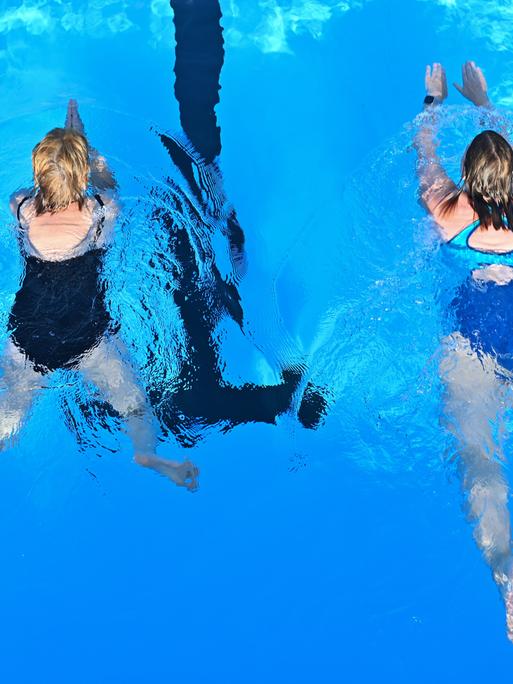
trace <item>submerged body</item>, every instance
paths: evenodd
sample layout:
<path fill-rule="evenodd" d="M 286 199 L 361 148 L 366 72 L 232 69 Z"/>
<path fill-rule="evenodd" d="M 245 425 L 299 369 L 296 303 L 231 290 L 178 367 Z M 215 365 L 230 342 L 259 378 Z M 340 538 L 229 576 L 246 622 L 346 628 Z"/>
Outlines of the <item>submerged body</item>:
<path fill-rule="evenodd" d="M 451 237 L 446 243 L 446 248 L 452 257 L 469 270 L 468 276 L 458 288 L 449 310 L 450 321 L 454 327 L 470 344 L 471 349 L 478 354 L 487 354 L 496 359 L 502 368 L 513 371 L 513 286 L 513 232 L 509 230 L 484 230 L 478 218 Z M 468 221 L 471 216 L 475 219 L 475 213 L 470 204 L 467 196 L 462 196 L 458 220 Z M 453 222 L 438 215 L 438 225 L 450 235 L 453 231 L 447 228 Z"/>
<path fill-rule="evenodd" d="M 457 186 L 446 174 L 437 155 L 435 140 L 436 105 L 447 97 L 445 74 L 440 64 L 426 70 L 427 111 L 416 139 L 422 202 L 437 224 L 447 252 L 468 274 L 457 290 L 447 311 L 450 331 L 444 340 L 440 374 L 444 384 L 444 404 L 443 423 L 453 436 L 468 516 L 474 524 L 474 535 L 504 600 L 508 637 L 513 642 L 513 557 L 511 547 L 511 527 L 508 507 L 509 487 L 502 465 L 505 458 L 503 447 L 508 432 L 506 414 L 511 407 L 511 386 L 513 366 L 513 149 L 504 137 L 493 131 L 484 131 L 471 142 L 463 158 L 461 183 Z M 463 66 L 462 94 L 478 106 L 490 107 L 483 73 L 472 61 Z"/>
<path fill-rule="evenodd" d="M 12 195 L 11 208 L 18 222 L 18 238 L 24 261 L 24 276 L 8 319 L 9 339 L 0 360 L 1 380 L 4 391 L 0 392 L 0 446 L 17 434 L 28 414 L 38 390 L 45 387 L 52 372 L 60 368 L 80 372 L 88 383 L 123 421 L 134 448 L 134 461 L 151 469 L 190 489 L 196 488 L 197 469 L 188 462 L 182 464 L 156 456 L 158 432 L 155 417 L 118 334 L 119 324 L 112 320 L 107 307 L 106 284 L 102 277 L 103 260 L 117 216 L 116 184 L 104 160 L 88 147 L 75 103 L 70 101 L 65 129 L 54 129 L 34 148 L 33 159 L 35 189 Z M 97 191 L 90 197 L 87 193 L 89 182 Z"/>

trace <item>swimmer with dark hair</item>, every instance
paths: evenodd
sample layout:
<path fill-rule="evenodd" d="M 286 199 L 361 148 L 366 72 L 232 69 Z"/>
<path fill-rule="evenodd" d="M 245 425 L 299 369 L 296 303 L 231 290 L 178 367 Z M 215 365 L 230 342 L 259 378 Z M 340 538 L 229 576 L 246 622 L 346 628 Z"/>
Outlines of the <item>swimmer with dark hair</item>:
<path fill-rule="evenodd" d="M 452 330 L 444 340 L 440 373 L 444 383 L 444 423 L 455 440 L 457 460 L 469 518 L 474 524 L 474 536 L 499 588 L 505 604 L 508 638 L 513 642 L 513 560 L 511 550 L 510 516 L 508 509 L 509 486 L 503 469 L 504 455 L 500 435 L 506 432 L 505 413 L 511 406 L 511 385 L 513 378 L 513 150 L 509 141 L 496 130 L 484 130 L 471 141 L 463 157 L 461 178 L 458 185 L 447 175 L 438 157 L 435 137 L 440 107 L 448 95 L 445 71 L 440 63 L 427 67 L 425 78 L 426 92 L 422 125 L 416 137 L 421 198 L 425 207 L 436 223 L 449 259 L 459 269 L 467 272 L 467 277 L 457 290 L 450 307 Z M 473 61 L 463 65 L 463 84 L 456 86 L 459 92 L 477 107 L 491 108 L 484 73 Z"/>

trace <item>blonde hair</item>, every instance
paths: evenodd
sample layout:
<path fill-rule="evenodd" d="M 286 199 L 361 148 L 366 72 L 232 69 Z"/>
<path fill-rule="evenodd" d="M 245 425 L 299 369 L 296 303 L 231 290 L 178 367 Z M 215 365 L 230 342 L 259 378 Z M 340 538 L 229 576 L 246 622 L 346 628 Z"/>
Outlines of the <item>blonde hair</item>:
<path fill-rule="evenodd" d="M 48 211 L 52 213 L 67 208 L 72 202 L 77 202 L 81 210 L 85 202 L 90 168 L 88 143 L 84 135 L 70 128 L 54 128 L 33 148 L 32 157 L 34 184 L 36 189 L 35 204 L 36 213 L 40 214 Z"/>
<path fill-rule="evenodd" d="M 463 162 L 463 173 L 462 184 L 454 191 L 442 198 L 441 203 L 442 214 L 448 214 L 455 209 L 460 195 L 464 192 L 468 195 L 469 202 L 478 216 L 481 226 L 488 228 L 492 226 L 496 229 L 508 229 L 513 230 L 513 149 L 504 137 L 494 131 L 486 130 L 475 137 L 467 149 Z"/>

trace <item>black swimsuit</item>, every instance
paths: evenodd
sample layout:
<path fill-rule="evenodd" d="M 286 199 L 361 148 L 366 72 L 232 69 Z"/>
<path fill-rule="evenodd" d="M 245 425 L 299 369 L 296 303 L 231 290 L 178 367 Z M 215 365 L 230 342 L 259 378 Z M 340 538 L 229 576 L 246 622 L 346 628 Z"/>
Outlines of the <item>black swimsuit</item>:
<path fill-rule="evenodd" d="M 61 261 L 51 261 L 24 254 L 25 262 L 25 275 L 9 316 L 8 327 L 12 341 L 34 365 L 35 369 L 42 373 L 61 368 L 71 368 L 77 365 L 82 355 L 97 346 L 107 332 L 115 330 L 106 306 L 106 289 L 101 277 L 104 247 L 95 247 L 81 255 Z M 104 215 L 98 222 L 93 245 L 100 235 L 104 224 Z M 17 215 L 20 222 L 20 209 L 27 197 L 19 204 Z M 94 196 L 102 208 L 104 204 L 99 196 Z"/>

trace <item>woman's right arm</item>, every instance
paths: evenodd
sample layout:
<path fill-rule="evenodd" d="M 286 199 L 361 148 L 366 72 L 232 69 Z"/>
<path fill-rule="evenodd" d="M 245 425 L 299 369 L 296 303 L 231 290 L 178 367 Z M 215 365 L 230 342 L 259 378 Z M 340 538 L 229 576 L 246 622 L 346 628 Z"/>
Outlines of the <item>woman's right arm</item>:
<path fill-rule="evenodd" d="M 113 173 L 109 167 L 105 158 L 94 148 L 90 147 L 90 184 L 96 191 L 102 193 L 109 190 L 112 197 L 116 192 L 118 186 Z"/>
<path fill-rule="evenodd" d="M 90 184 L 94 190 L 100 193 L 108 191 L 111 199 L 117 188 L 117 183 L 113 173 L 108 166 L 106 159 L 94 148 L 90 146 Z M 85 132 L 84 125 L 78 110 L 78 104 L 74 99 L 69 100 L 65 123 L 65 127 L 74 129 L 85 136 Z"/>
<path fill-rule="evenodd" d="M 488 96 L 487 87 L 487 83 L 481 68 L 476 65 L 474 61 L 468 61 L 462 65 L 462 86 L 455 82 L 453 85 L 464 97 L 477 106 L 492 109 L 492 104 Z"/>
<path fill-rule="evenodd" d="M 109 168 L 104 157 L 100 155 L 96 149 L 89 146 L 90 166 L 89 182 L 95 194 L 100 196 L 102 206 L 103 224 L 101 236 L 97 237 L 95 245 L 102 246 L 111 241 L 114 228 L 119 211 L 119 204 L 117 192 L 117 183 L 112 172 Z M 74 129 L 85 136 L 85 128 L 78 110 L 78 104 L 74 99 L 69 100 L 65 123 L 65 127 Z"/>
<path fill-rule="evenodd" d="M 476 65 L 474 61 L 468 61 L 462 65 L 462 86 L 455 82 L 453 85 L 461 94 L 464 97 L 476 106 L 486 108 L 491 114 L 488 119 L 488 124 L 483 122 L 483 126 L 491 124 L 497 131 L 507 139 L 509 138 L 508 122 L 500 112 L 496 110 L 488 95 L 488 88 L 485 76 L 481 68 Z"/>

